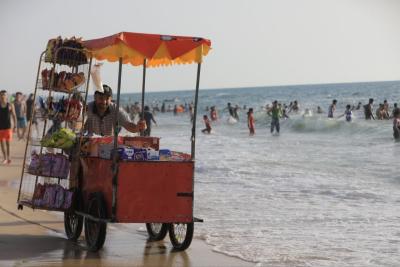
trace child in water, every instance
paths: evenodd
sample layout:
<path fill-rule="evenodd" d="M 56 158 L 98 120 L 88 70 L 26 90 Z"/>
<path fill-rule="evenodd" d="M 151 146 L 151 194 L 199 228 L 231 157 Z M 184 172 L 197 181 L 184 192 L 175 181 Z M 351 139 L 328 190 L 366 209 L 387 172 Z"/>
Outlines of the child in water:
<path fill-rule="evenodd" d="M 253 112 L 253 108 L 249 108 L 247 115 L 248 115 L 247 121 L 248 123 L 248 127 L 250 132 L 249 135 L 252 136 L 255 134 L 255 128 Z"/>
<path fill-rule="evenodd" d="M 352 116 L 353 114 L 351 109 L 351 105 L 347 104 L 349 105 L 346 105 L 346 109 L 344 113 L 343 115 L 342 113 L 342 115 L 337 118 L 339 118 L 343 116 L 345 116 L 345 118 L 347 122 L 351 122 L 352 120 Z"/>
<path fill-rule="evenodd" d="M 211 132 L 211 126 L 210 121 L 207 115 L 205 115 L 203 116 L 203 120 L 205 124 L 205 126 L 206 128 L 202 130 L 202 133 L 205 133 L 210 134 Z"/>
<path fill-rule="evenodd" d="M 393 135 L 396 141 L 400 141 L 400 110 L 398 109 L 396 109 L 393 113 L 394 118 L 393 121 Z"/>

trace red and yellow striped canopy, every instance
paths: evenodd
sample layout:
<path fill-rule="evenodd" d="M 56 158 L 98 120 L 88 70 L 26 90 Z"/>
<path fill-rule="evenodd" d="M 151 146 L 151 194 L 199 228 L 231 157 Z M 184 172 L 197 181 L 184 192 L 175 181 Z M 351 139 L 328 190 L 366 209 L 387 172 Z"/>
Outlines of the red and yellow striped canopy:
<path fill-rule="evenodd" d="M 144 59 L 147 59 L 147 67 L 154 67 L 177 64 L 201 63 L 203 56 L 206 56 L 211 48 L 211 41 L 203 38 L 153 34 L 136 33 L 128 32 L 123 32 L 106 37 L 83 41 L 83 44 L 88 51 L 89 55 L 98 60 L 106 60 L 111 62 L 118 61 L 121 57 L 124 64 L 129 63 L 135 66 L 143 65 Z"/>

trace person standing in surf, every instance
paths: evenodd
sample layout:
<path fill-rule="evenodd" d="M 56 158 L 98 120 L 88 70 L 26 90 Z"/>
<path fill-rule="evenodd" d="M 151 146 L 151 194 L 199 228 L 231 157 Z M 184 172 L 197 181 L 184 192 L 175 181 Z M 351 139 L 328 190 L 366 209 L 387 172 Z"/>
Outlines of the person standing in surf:
<path fill-rule="evenodd" d="M 400 109 L 396 109 L 393 114 L 394 115 L 393 122 L 393 136 L 396 141 L 400 141 Z"/>
<path fill-rule="evenodd" d="M 253 112 L 253 108 L 249 108 L 248 112 L 247 113 L 248 119 L 247 117 L 248 127 L 250 132 L 249 135 L 252 136 L 255 134 L 255 126 Z"/>
<path fill-rule="evenodd" d="M 230 101 L 229 103 L 228 101 L 227 106 L 224 110 L 228 110 L 230 116 L 234 118 L 235 117 L 234 114 L 234 108 L 232 107 Z"/>
<path fill-rule="evenodd" d="M 212 121 L 216 121 L 218 120 L 218 116 L 217 111 L 215 106 L 211 106 L 210 111 L 210 117 Z"/>
<path fill-rule="evenodd" d="M 337 118 L 343 117 L 341 116 L 345 116 L 345 118 L 347 122 L 351 122 L 352 120 L 352 115 L 353 115 L 351 106 L 349 103 L 347 106 L 346 104 L 346 109 L 344 113 L 344 114 L 341 115 Z"/>
<path fill-rule="evenodd" d="M 273 103 L 272 107 L 268 110 L 268 115 L 272 116 L 271 127 L 270 131 L 272 135 L 274 131 L 275 128 L 278 135 L 280 131 L 280 126 L 279 119 L 281 115 L 281 110 L 279 109 L 277 100 L 276 99 Z"/>
<path fill-rule="evenodd" d="M 205 133 L 210 134 L 212 129 L 211 127 L 211 123 L 207 115 L 205 115 L 203 116 L 203 120 L 205 124 L 205 126 L 206 128 L 202 130 L 202 133 Z"/>
<path fill-rule="evenodd" d="M 364 109 L 365 119 L 367 120 L 371 120 L 371 117 L 374 121 L 375 119 L 373 115 L 373 103 L 374 99 L 372 98 L 370 98 L 368 104 L 364 105 Z"/>
<path fill-rule="evenodd" d="M 336 109 L 337 100 L 335 99 L 331 102 L 333 103 L 329 106 L 328 113 L 328 118 L 333 118 L 333 115 Z"/>

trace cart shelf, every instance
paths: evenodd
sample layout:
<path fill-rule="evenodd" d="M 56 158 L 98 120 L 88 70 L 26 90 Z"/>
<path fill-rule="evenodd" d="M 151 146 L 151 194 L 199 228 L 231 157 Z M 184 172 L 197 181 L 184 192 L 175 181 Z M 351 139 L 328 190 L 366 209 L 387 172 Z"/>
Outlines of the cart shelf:
<path fill-rule="evenodd" d="M 32 203 L 32 201 L 26 200 L 22 200 L 17 202 L 19 203 L 17 204 L 24 206 L 34 209 L 42 210 L 53 211 L 59 211 L 64 212 L 69 210 L 71 209 L 55 208 L 41 206 L 37 206 Z"/>
<path fill-rule="evenodd" d="M 39 173 L 35 173 L 27 171 L 25 173 L 30 175 L 43 177 L 46 178 L 61 179 L 68 179 L 68 177 L 62 177 L 52 176 L 44 175 Z"/>

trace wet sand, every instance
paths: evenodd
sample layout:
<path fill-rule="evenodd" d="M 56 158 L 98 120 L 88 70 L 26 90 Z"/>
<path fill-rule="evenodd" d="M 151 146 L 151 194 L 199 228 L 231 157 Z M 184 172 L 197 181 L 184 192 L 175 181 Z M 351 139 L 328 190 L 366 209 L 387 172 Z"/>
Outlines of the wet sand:
<path fill-rule="evenodd" d="M 164 241 L 154 242 L 147 241 L 147 234 L 144 224 L 108 224 L 106 241 L 103 249 L 96 253 L 90 252 L 86 249 L 83 232 L 78 242 L 74 243 L 67 240 L 64 232 L 63 217 L 62 213 L 35 210 L 25 207 L 22 211 L 17 209 L 17 198 L 25 143 L 14 139 L 11 150 L 13 162 L 9 165 L 0 165 L 0 266 L 254 266 L 254 263 L 246 262 L 236 258 L 213 252 L 211 247 L 201 240 L 193 239 L 191 246 L 185 252 L 174 252 L 167 236 Z"/>

